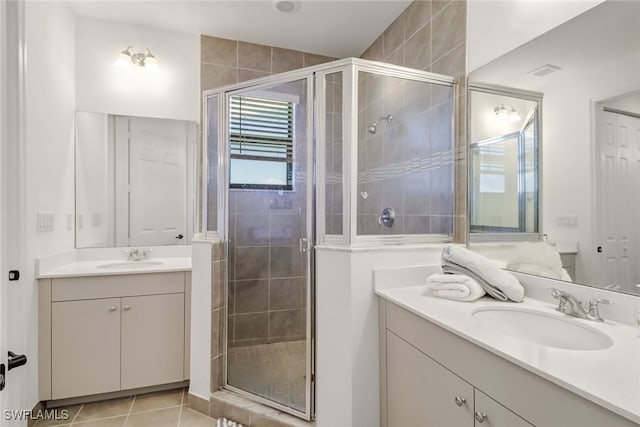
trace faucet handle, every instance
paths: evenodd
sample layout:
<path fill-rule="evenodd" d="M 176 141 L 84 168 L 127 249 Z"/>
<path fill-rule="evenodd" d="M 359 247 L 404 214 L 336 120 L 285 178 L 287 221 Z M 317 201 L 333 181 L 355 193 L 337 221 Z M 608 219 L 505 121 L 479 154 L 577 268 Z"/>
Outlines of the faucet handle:
<path fill-rule="evenodd" d="M 589 308 L 589 314 L 592 319 L 592 320 L 599 321 L 603 321 L 603 320 L 599 312 L 599 304 L 604 304 L 611 305 L 615 303 L 614 301 L 605 299 L 595 299 L 590 301 Z"/>

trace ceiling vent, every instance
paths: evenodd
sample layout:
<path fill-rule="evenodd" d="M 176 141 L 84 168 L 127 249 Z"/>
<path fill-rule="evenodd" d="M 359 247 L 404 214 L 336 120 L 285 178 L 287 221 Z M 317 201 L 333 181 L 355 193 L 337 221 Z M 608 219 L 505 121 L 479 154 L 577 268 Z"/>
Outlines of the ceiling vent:
<path fill-rule="evenodd" d="M 562 68 L 561 67 L 549 64 L 546 64 L 527 73 L 533 75 L 540 77 L 542 77 L 552 73 L 555 72 L 562 70 Z"/>

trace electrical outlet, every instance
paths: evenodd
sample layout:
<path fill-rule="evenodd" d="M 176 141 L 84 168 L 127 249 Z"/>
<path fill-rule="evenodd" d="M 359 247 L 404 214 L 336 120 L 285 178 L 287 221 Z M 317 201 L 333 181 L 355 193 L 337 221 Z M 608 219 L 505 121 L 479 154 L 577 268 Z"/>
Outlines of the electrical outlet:
<path fill-rule="evenodd" d="M 37 212 L 37 232 L 51 232 L 55 230 L 55 213 L 51 212 Z"/>

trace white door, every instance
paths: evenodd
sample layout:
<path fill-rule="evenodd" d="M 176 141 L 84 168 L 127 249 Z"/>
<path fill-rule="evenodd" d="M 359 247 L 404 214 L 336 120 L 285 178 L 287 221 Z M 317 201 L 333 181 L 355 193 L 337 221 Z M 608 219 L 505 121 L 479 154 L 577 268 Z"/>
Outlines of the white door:
<path fill-rule="evenodd" d="M 9 281 L 9 270 L 24 267 L 24 237 L 22 225 L 23 207 L 20 193 L 24 183 L 23 172 L 20 167 L 20 142 L 23 137 L 19 123 L 22 119 L 19 99 L 24 88 L 19 82 L 24 47 L 20 42 L 20 36 L 24 15 L 22 2 L 4 2 L 0 3 L 0 84 L 0 363 L 4 368 L 5 387 L 0 393 L 0 425 L 15 425 L 19 422 L 7 420 L 6 410 L 23 410 L 23 397 L 26 393 L 27 368 L 23 367 L 8 372 L 8 351 L 13 350 L 19 353 L 24 350 L 28 332 L 27 325 L 20 321 L 11 321 L 11 314 L 22 320 L 21 310 L 25 283 Z"/>
<path fill-rule="evenodd" d="M 604 285 L 618 284 L 624 289 L 630 291 L 640 279 L 638 269 L 633 260 L 634 254 L 638 253 L 639 234 L 634 222 L 640 210 L 640 196 L 634 189 L 640 177 L 639 135 L 640 129 L 640 119 L 616 113 L 601 111 L 598 129 L 598 194 L 599 218 L 597 222 L 597 234 L 602 250 L 602 273 L 600 279 Z"/>
<path fill-rule="evenodd" d="M 130 118 L 129 126 L 130 174 L 130 212 L 129 233 L 131 246 L 152 245 L 183 244 L 186 232 L 186 201 L 187 197 L 186 176 L 187 128 L 185 122 L 177 121 L 141 118 Z"/>

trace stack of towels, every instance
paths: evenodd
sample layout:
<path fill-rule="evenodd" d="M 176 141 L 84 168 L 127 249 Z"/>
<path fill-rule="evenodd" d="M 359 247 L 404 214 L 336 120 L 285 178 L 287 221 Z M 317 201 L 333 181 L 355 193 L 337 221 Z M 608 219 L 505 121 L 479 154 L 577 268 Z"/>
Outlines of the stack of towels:
<path fill-rule="evenodd" d="M 524 298 L 524 289 L 515 276 L 501 269 L 489 259 L 481 255 L 459 246 L 446 246 L 442 253 L 442 269 L 444 274 L 435 274 L 428 277 L 427 282 L 433 292 L 434 296 L 462 301 L 473 301 L 487 294 L 501 301 L 508 301 L 521 302 Z"/>

